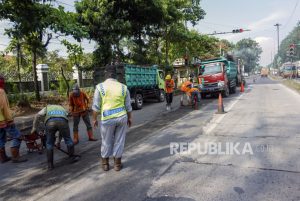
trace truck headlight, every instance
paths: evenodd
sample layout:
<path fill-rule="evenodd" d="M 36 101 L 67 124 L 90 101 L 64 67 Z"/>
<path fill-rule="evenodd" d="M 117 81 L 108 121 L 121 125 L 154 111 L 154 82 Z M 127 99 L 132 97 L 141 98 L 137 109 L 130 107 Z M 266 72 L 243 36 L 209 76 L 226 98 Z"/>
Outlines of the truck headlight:
<path fill-rule="evenodd" d="M 218 83 L 218 87 L 223 87 L 224 85 L 224 81 L 219 81 Z"/>

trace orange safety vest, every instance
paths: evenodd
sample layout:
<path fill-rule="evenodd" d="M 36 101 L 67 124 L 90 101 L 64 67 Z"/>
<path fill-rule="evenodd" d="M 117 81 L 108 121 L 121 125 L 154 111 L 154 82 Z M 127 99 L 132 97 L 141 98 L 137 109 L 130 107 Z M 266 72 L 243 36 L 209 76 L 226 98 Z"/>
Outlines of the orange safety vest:
<path fill-rule="evenodd" d="M 173 93 L 175 84 L 173 79 L 169 80 L 166 80 L 165 85 L 166 94 L 167 93 Z"/>
<path fill-rule="evenodd" d="M 184 82 L 181 86 L 181 91 L 186 92 L 187 92 L 191 89 L 190 85 L 193 84 L 189 81 Z"/>
<path fill-rule="evenodd" d="M 88 106 L 89 100 L 88 96 L 82 91 L 80 91 L 80 95 L 78 97 L 76 96 L 72 93 L 70 96 L 69 100 L 69 104 L 71 112 L 75 113 L 79 113 L 84 112 L 88 110 Z"/>

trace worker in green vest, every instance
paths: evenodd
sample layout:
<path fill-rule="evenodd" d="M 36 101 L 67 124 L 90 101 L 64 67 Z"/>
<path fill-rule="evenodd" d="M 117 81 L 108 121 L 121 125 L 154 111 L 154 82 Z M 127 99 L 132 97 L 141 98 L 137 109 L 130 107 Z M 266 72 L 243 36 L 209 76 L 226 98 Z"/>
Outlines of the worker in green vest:
<path fill-rule="evenodd" d="M 38 113 L 35 117 L 33 123 L 32 133 L 36 132 L 38 124 L 40 120 L 44 119 L 46 135 L 47 163 L 48 161 L 48 170 L 52 170 L 54 168 L 53 161 L 53 151 L 55 140 L 55 136 L 56 132 L 59 132 L 59 136 L 60 134 L 64 139 L 64 141 L 67 146 L 68 152 L 71 159 L 71 162 L 75 162 L 79 160 L 79 156 L 75 155 L 74 152 L 74 144 L 70 135 L 70 130 L 68 122 L 67 112 L 62 106 L 58 105 L 49 105 L 45 107 L 40 111 Z"/>
<path fill-rule="evenodd" d="M 98 127 L 98 114 L 100 117 L 100 131 L 102 139 L 101 151 L 102 163 L 102 167 L 104 171 L 109 171 L 109 157 L 114 156 L 114 168 L 116 171 L 120 171 L 122 167 L 121 158 L 123 153 L 125 142 L 126 131 L 128 126 L 130 127 L 132 123 L 132 119 L 131 112 L 132 110 L 129 89 L 128 91 L 127 86 L 121 83 L 116 80 L 117 75 L 115 66 L 105 66 L 105 81 L 97 85 L 95 90 L 92 109 L 93 109 L 93 123 L 94 127 Z"/>

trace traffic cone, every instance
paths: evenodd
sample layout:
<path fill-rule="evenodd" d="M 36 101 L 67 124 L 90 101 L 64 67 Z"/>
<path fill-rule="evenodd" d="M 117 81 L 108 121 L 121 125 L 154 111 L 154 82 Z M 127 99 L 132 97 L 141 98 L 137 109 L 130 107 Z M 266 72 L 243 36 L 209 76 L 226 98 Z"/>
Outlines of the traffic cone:
<path fill-rule="evenodd" d="M 224 108 L 223 101 L 221 93 L 219 93 L 218 106 L 218 110 L 217 114 L 224 114 L 225 113 Z"/>
<path fill-rule="evenodd" d="M 244 92 L 244 83 L 242 81 L 241 85 L 240 92 Z"/>

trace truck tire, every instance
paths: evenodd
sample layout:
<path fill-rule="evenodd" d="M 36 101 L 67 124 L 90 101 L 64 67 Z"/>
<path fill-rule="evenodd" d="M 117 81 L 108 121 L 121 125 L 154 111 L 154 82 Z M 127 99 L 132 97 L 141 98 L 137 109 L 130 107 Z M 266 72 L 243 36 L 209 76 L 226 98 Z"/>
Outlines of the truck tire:
<path fill-rule="evenodd" d="M 235 94 L 236 92 L 236 86 L 234 86 L 230 88 L 230 92 L 231 94 Z"/>
<path fill-rule="evenodd" d="M 231 94 L 229 92 L 230 90 L 228 85 L 222 93 L 222 96 L 226 98 L 227 97 Z"/>
<path fill-rule="evenodd" d="M 135 99 L 134 105 L 133 103 L 133 107 L 135 110 L 139 110 L 142 109 L 143 105 L 143 96 L 142 95 L 137 93 L 135 96 L 134 101 Z"/>
<path fill-rule="evenodd" d="M 165 92 L 162 90 L 160 90 L 157 97 L 159 103 L 160 102 L 164 102 L 165 100 Z"/>

